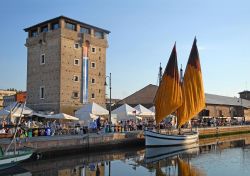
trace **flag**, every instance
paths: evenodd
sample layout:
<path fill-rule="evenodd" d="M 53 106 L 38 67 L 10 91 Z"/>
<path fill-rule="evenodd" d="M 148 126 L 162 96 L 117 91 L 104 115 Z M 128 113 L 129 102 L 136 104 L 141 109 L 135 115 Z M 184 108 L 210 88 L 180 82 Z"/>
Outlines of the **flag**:
<path fill-rule="evenodd" d="M 176 49 L 176 45 L 174 45 L 168 63 L 166 67 L 163 75 L 158 89 L 155 98 L 154 102 L 155 104 L 155 118 L 157 123 L 158 123 L 164 118 L 168 115 L 175 111 L 176 111 L 177 108 L 181 106 L 182 102 L 182 95 L 178 70 L 177 56 Z"/>
<path fill-rule="evenodd" d="M 196 39 L 195 37 L 193 44 L 188 61 L 185 72 L 183 80 L 182 87 L 183 102 L 182 106 L 178 109 L 178 127 L 180 127 L 187 122 L 201 111 L 205 106 L 205 96 L 203 84 L 201 68 L 198 50 L 196 43 Z"/>

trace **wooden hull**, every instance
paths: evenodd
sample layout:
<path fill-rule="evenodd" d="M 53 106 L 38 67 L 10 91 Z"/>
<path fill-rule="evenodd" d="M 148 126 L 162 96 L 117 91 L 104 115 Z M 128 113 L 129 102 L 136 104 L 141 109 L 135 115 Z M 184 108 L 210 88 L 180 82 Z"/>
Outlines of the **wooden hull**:
<path fill-rule="evenodd" d="M 152 147 L 169 146 L 175 146 L 186 145 L 196 143 L 198 142 L 198 133 L 196 132 L 191 133 L 193 134 L 175 135 L 169 135 L 156 132 L 152 131 L 145 130 L 144 133 L 145 139 L 145 143 L 146 147 Z"/>
<path fill-rule="evenodd" d="M 200 146 L 196 143 L 192 144 L 186 145 L 175 146 L 159 147 L 147 147 L 145 152 L 145 156 L 144 159 L 146 163 L 149 163 L 156 162 L 160 160 L 175 156 L 182 153 L 187 153 L 191 154 L 195 153 L 197 154 L 199 150 L 198 146 Z"/>
<path fill-rule="evenodd" d="M 12 167 L 19 163 L 20 162 L 25 160 L 29 158 L 30 158 L 33 153 L 33 151 L 17 151 L 17 154 L 13 155 L 15 154 L 12 152 L 7 153 L 7 155 L 0 157 L 0 170 Z"/>

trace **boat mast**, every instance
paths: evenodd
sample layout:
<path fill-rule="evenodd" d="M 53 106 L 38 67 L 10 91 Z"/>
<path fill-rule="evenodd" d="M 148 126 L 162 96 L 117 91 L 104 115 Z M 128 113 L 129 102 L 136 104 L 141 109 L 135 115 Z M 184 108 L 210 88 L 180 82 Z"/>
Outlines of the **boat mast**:
<path fill-rule="evenodd" d="M 180 72 L 180 84 L 184 83 L 183 82 L 183 72 L 182 65 L 181 63 Z M 179 113 L 178 114 L 178 109 L 176 112 L 176 127 L 178 124 L 178 118 L 177 117 Z M 178 134 L 181 134 L 181 129 L 179 126 L 178 130 Z"/>
<path fill-rule="evenodd" d="M 19 119 L 19 120 L 15 127 L 15 131 L 13 135 L 13 137 L 10 143 L 7 147 L 7 149 L 6 149 L 4 154 L 6 155 L 6 154 L 10 148 L 10 147 L 14 141 L 14 154 L 16 154 L 16 135 L 18 130 L 19 124 L 20 126 L 22 116 L 24 109 L 24 108 L 26 104 L 26 101 L 23 105 Z M 17 109 L 17 108 L 21 107 L 22 104 L 18 103 L 19 104 L 15 107 L 18 107 L 14 110 L 13 111 L 16 111 Z M 13 114 L 12 109 L 10 112 L 10 116 L 12 116 L 12 112 Z"/>
<path fill-rule="evenodd" d="M 160 64 L 158 76 L 159 86 L 162 79 L 162 71 L 161 62 Z"/>
<path fill-rule="evenodd" d="M 182 65 L 181 63 L 180 74 L 180 83 L 183 83 L 183 72 Z"/>

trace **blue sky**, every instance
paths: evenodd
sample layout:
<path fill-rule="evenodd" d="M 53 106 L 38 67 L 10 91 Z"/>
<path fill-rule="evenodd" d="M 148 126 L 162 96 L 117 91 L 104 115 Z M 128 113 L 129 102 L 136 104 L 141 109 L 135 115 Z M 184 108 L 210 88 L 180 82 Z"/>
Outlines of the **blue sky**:
<path fill-rule="evenodd" d="M 62 15 L 106 29 L 110 30 L 111 32 L 108 38 L 109 42 L 109 47 L 107 51 L 107 73 L 112 72 L 112 93 L 114 98 L 123 98 L 140 89 L 149 84 L 156 84 L 159 64 L 161 62 L 164 68 L 168 60 L 170 53 L 175 41 L 177 45 L 178 62 L 185 68 L 194 37 L 197 36 L 197 44 L 199 49 L 203 75 L 205 91 L 209 93 L 228 96 L 238 96 L 238 92 L 249 89 L 250 85 L 249 77 L 250 73 L 250 25 L 249 21 L 250 17 L 250 1 L 244 0 L 211 0 L 207 1 L 193 0 L 186 1 L 182 0 L 128 0 L 124 1 L 112 0 L 93 0 L 89 1 L 81 0 L 45 0 L 41 1 L 35 0 L 2 0 L 0 3 L 0 17 L 1 21 L 0 42 L 0 89 L 13 88 L 26 90 L 26 82 L 27 51 L 24 45 L 27 35 L 23 30 L 25 28 L 43 21 Z"/>

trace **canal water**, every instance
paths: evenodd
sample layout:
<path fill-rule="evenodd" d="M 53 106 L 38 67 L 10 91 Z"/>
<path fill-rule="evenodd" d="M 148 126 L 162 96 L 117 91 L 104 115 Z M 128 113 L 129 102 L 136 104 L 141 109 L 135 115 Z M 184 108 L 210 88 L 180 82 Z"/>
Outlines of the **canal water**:
<path fill-rule="evenodd" d="M 138 147 L 134 148 L 114 150 L 115 151 L 88 153 L 81 153 L 73 155 L 66 155 L 54 158 L 42 158 L 38 160 L 31 160 L 24 162 L 13 168 L 4 171 L 0 171 L 0 175 L 32 176 L 163 176 L 167 175 L 176 176 L 227 176 L 250 176 L 250 135 L 241 135 L 238 136 L 208 139 L 200 140 L 200 145 L 191 145 L 185 148 L 181 147 L 151 148 Z"/>

